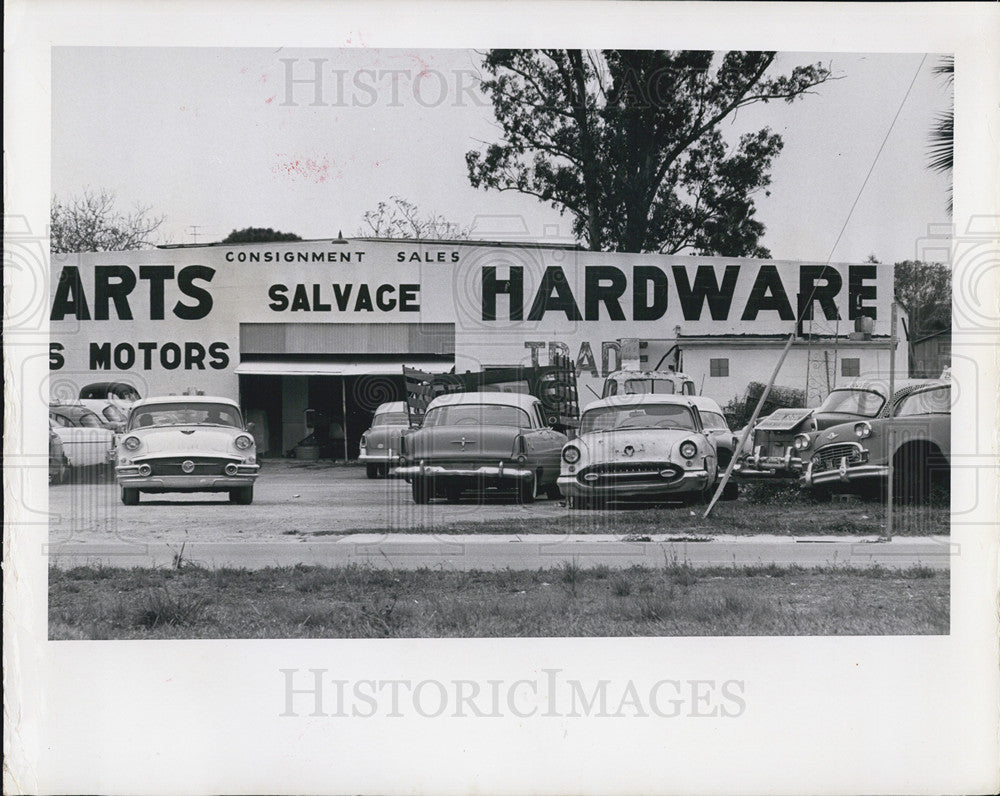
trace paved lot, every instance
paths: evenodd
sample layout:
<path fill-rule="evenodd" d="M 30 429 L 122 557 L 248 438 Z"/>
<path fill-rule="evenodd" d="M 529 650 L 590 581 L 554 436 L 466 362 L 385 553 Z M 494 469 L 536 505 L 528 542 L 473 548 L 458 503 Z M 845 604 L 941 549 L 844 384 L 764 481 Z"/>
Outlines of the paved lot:
<path fill-rule="evenodd" d="M 573 535 L 589 514 L 569 511 L 558 501 L 541 499 L 527 508 L 504 496 L 481 505 L 436 503 L 425 506 L 413 505 L 407 484 L 398 480 L 367 480 L 362 468 L 315 463 L 271 462 L 256 484 L 252 506 L 232 506 L 224 495 L 144 495 L 138 507 L 122 506 L 117 486 L 109 482 L 57 486 L 50 489 L 50 561 L 60 566 L 99 562 L 124 566 L 170 565 L 183 544 L 184 559 L 208 566 L 260 567 L 309 563 L 339 565 L 355 562 L 381 567 L 526 568 L 550 567 L 572 559 L 585 566 L 600 564 L 657 566 L 675 558 L 697 565 L 776 563 L 809 566 L 831 564 L 905 566 L 918 563 L 945 569 L 954 551 L 947 538 L 909 537 L 882 544 L 871 538 L 712 537 L 711 541 L 679 540 L 669 532 L 669 512 L 687 510 L 664 507 L 664 531 L 641 542 L 627 540 L 627 527 L 618 535 Z M 564 518 L 565 534 L 533 535 L 455 535 L 490 520 L 535 518 Z"/>
<path fill-rule="evenodd" d="M 267 462 L 255 486 L 254 503 L 248 507 L 230 504 L 224 493 L 142 495 L 138 506 L 123 506 L 116 484 L 109 482 L 61 485 L 49 489 L 50 543 L 115 541 L 150 542 L 284 540 L 293 534 L 336 534 L 364 531 L 407 531 L 429 533 L 444 527 L 473 529 L 480 522 L 514 517 L 570 515 L 560 502 L 540 499 L 529 507 L 519 506 L 512 497 L 500 496 L 481 505 L 470 502 L 455 505 L 439 502 L 420 507 L 412 502 L 409 485 L 398 479 L 368 480 L 362 467 L 325 463 Z"/>

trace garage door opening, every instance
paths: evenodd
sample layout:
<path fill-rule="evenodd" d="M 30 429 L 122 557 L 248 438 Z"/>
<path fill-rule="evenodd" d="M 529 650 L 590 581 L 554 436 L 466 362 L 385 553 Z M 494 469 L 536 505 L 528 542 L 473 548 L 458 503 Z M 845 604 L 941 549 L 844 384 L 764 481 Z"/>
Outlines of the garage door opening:
<path fill-rule="evenodd" d="M 369 427 L 377 408 L 384 403 L 405 400 L 405 383 L 400 363 L 304 363 L 245 361 L 238 366 L 240 401 L 248 420 L 255 423 L 254 433 L 259 449 L 265 457 L 296 456 L 296 449 L 305 439 L 309 445 L 319 444 L 318 458 L 343 461 L 358 459 L 360 438 Z M 452 362 L 425 360 L 406 363 L 428 371 L 446 372 L 452 368 Z"/>

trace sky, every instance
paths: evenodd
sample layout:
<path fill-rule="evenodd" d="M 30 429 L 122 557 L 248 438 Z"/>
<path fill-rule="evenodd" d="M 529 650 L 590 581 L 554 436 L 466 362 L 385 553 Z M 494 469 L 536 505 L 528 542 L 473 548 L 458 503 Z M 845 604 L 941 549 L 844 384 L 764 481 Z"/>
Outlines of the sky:
<path fill-rule="evenodd" d="M 499 137 L 489 101 L 475 88 L 480 55 L 470 50 L 386 50 L 359 46 L 344 49 L 126 48 L 54 48 L 52 62 L 52 192 L 63 198 L 89 189 L 112 189 L 124 210 L 140 204 L 165 217 L 158 243 L 187 243 L 219 240 L 237 227 L 268 227 L 310 238 L 357 235 L 363 228 L 363 213 L 393 196 L 404 197 L 422 210 L 474 228 L 474 239 L 571 240 L 571 218 L 529 196 L 471 188 L 464 154 Z M 722 124 L 728 139 L 767 125 L 782 134 L 785 144 L 773 167 L 770 195 L 757 194 L 757 218 L 767 226 L 763 242 L 777 259 L 858 262 L 873 254 L 887 263 L 920 257 L 928 232 L 951 222 L 946 210 L 950 177 L 927 169 L 928 136 L 937 116 L 951 107 L 951 89 L 932 71 L 940 55 L 781 53 L 771 71 L 784 74 L 797 64 L 822 62 L 837 76 L 796 102 L 750 106 Z"/>

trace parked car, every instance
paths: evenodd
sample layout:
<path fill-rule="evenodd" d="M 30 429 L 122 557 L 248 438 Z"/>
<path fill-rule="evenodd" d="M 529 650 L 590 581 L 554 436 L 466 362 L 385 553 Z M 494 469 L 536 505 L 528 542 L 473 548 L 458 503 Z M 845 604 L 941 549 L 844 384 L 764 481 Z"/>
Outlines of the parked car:
<path fill-rule="evenodd" d="M 70 467 L 89 467 L 110 466 L 109 455 L 112 449 L 113 434 L 92 411 L 76 403 L 55 403 L 49 405 L 50 428 L 58 435 L 62 443 L 66 458 Z"/>
<path fill-rule="evenodd" d="M 687 375 L 674 371 L 645 370 L 626 368 L 611 373 L 606 377 L 602 392 L 602 398 L 626 394 L 677 394 L 694 395 L 696 391 L 694 381 Z"/>
<path fill-rule="evenodd" d="M 715 444 L 717 452 L 718 475 L 720 478 L 728 467 L 731 460 L 736 454 L 739 443 L 739 438 L 730 428 L 724 414 L 723 410 L 715 400 L 704 396 L 691 396 L 691 401 L 698 410 L 704 430 Z M 730 478 L 721 497 L 725 500 L 737 499 L 739 492 L 737 479 Z"/>
<path fill-rule="evenodd" d="M 438 396 L 429 403 L 421 427 L 403 434 L 400 463 L 396 473 L 411 483 L 414 503 L 422 504 L 441 496 L 456 502 L 464 491 L 471 490 L 480 495 L 487 489 L 514 489 L 522 503 L 532 502 L 542 491 L 550 497 L 558 497 L 559 457 L 567 436 L 547 425 L 543 405 L 537 397 L 518 393 L 494 392 L 469 392 Z"/>
<path fill-rule="evenodd" d="M 132 404 L 141 397 L 132 385 L 124 382 L 99 382 L 86 385 L 81 390 L 79 396 L 79 403 L 94 412 L 108 428 L 117 433 L 124 429 L 128 411 Z"/>
<path fill-rule="evenodd" d="M 845 387 L 833 389 L 818 408 L 789 408 L 779 409 L 759 421 L 751 432 L 745 449 L 733 471 L 742 479 L 798 479 L 802 474 L 806 466 L 793 443 L 799 434 L 807 434 L 850 421 L 872 419 L 885 407 L 888 385 L 886 381 L 866 379 L 856 381 Z M 927 380 L 897 380 L 897 387 L 916 386 Z"/>
<path fill-rule="evenodd" d="M 53 426 L 53 422 L 50 418 L 49 445 L 49 485 L 56 485 L 61 484 L 66 478 L 69 467 L 69 463 L 65 455 L 64 448 L 61 438 L 56 432 Z"/>
<path fill-rule="evenodd" d="M 121 489 L 121 500 L 126 505 L 138 505 L 140 493 L 193 492 L 227 492 L 232 503 L 252 504 L 254 483 L 259 472 L 252 429 L 246 428 L 238 404 L 226 398 L 186 395 L 150 398 L 138 401 L 132 407 L 126 429 L 117 448 L 116 476 Z"/>
<path fill-rule="evenodd" d="M 677 498 L 686 503 L 694 503 L 707 497 L 715 485 L 718 472 L 718 451 L 712 433 L 705 428 L 696 402 L 705 400 L 695 396 L 634 394 L 603 399 L 590 404 L 582 414 L 579 436 L 564 446 L 558 485 L 569 506 L 574 508 L 626 499 L 658 499 Z"/>
<path fill-rule="evenodd" d="M 365 463 L 367 477 L 371 479 L 388 475 L 390 469 L 396 462 L 399 455 L 401 433 L 409 428 L 409 422 L 406 403 L 402 401 L 381 404 L 376 410 L 370 428 L 363 433 L 360 440 L 360 451 L 359 460 Z"/>
<path fill-rule="evenodd" d="M 950 464 L 950 418 L 951 396 L 950 384 L 938 381 L 919 387 L 909 386 L 895 393 L 893 403 L 878 418 L 833 426 L 825 430 L 797 437 L 795 443 L 802 456 L 809 460 L 801 482 L 818 499 L 824 499 L 834 492 L 852 492 L 875 497 L 886 497 L 889 465 L 893 464 L 894 498 L 908 501 L 927 499 L 935 482 L 947 483 Z"/>

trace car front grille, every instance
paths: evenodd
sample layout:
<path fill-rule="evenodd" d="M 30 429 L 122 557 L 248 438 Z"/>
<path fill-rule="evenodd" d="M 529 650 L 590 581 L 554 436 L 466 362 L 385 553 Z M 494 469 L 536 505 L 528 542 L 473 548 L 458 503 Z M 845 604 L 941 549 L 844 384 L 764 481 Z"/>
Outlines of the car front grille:
<path fill-rule="evenodd" d="M 202 457 L 173 457 L 154 460 L 147 460 L 143 463 L 150 465 L 153 476 L 198 475 L 224 475 L 225 464 L 231 463 L 232 459 L 221 459 Z M 189 474 L 182 469 L 182 462 L 190 461 L 195 467 Z"/>
<path fill-rule="evenodd" d="M 863 449 L 858 443 L 837 443 L 820 447 L 813 458 L 814 469 L 824 469 L 832 467 L 839 467 L 842 459 L 846 458 L 848 465 L 863 462 Z"/>
<path fill-rule="evenodd" d="M 598 486 L 614 484 L 673 483 L 683 475 L 683 470 L 670 462 L 643 462 L 635 463 L 616 462 L 600 464 L 585 468 L 576 475 L 580 483 L 591 486 Z M 668 472 L 667 476 L 661 475 L 661 471 Z"/>

